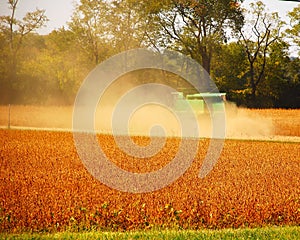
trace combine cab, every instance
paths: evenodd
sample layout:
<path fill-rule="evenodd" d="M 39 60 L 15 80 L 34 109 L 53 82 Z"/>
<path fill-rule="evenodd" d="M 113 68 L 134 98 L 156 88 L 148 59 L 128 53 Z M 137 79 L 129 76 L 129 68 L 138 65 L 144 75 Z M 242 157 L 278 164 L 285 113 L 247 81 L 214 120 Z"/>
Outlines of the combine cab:
<path fill-rule="evenodd" d="M 188 107 L 187 103 L 188 104 L 192 107 L 193 111 L 198 115 L 203 114 L 209 111 L 207 105 L 210 105 L 210 109 L 215 113 L 217 112 L 224 111 L 224 103 L 226 100 L 226 93 L 205 93 L 191 94 L 187 94 L 186 96 L 181 92 L 173 92 L 172 95 L 172 101 L 173 99 L 172 105 L 173 109 L 178 112 L 183 112 L 187 111 Z"/>

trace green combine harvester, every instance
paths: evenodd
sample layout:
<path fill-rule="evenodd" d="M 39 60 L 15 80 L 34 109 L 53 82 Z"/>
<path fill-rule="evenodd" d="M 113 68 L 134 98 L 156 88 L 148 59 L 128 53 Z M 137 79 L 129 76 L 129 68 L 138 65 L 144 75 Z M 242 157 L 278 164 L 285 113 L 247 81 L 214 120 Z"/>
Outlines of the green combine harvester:
<path fill-rule="evenodd" d="M 212 108 L 213 113 L 224 111 L 224 103 L 226 100 L 226 93 L 204 93 L 190 94 L 184 95 L 184 93 L 182 92 L 172 92 L 172 105 L 173 109 L 177 112 L 186 112 L 188 108 L 188 104 L 190 105 L 194 112 L 198 115 L 203 114 L 208 112 L 208 108 L 207 105 L 211 105 L 211 110 Z"/>

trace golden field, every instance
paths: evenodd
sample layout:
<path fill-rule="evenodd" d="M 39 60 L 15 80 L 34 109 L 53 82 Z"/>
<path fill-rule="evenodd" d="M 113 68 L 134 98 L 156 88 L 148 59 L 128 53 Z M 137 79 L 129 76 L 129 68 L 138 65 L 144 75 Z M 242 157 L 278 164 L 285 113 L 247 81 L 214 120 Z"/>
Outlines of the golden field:
<path fill-rule="evenodd" d="M 94 229 L 103 230 L 125 230 L 159 228 L 199 229 L 204 228 L 231 228 L 277 225 L 300 225 L 300 144 L 295 142 L 285 142 L 249 140 L 226 140 L 220 158 L 209 175 L 202 179 L 197 177 L 208 147 L 209 139 L 198 140 L 198 151 L 192 165 L 177 181 L 162 189 L 153 192 L 136 194 L 117 191 L 106 186 L 90 175 L 79 158 L 74 145 L 72 132 L 32 130 L 0 129 L 0 232 L 84 230 Z M 117 147 L 112 135 L 98 135 L 99 143 L 110 160 L 123 169 L 134 172 L 146 172 L 158 170 L 172 160 L 178 148 L 180 142 L 179 138 L 167 138 L 166 143 L 159 153 L 146 159 L 140 159 L 126 155 Z M 248 115 L 258 114 L 265 118 L 271 118 L 275 125 L 275 131 L 278 135 L 299 136 L 299 110 L 243 110 L 249 111 Z M 39 114 L 43 109 L 39 107 L 28 107 L 25 112 L 23 107 L 19 107 L 19 115 L 11 112 L 12 125 L 39 126 L 49 121 L 50 116 Z M 52 127 L 70 127 L 70 125 L 58 126 L 57 123 L 70 117 L 71 111 L 62 107 L 52 109 L 57 114 Z M 149 138 L 136 136 L 132 139 L 138 144 L 144 146 L 149 144 Z M 5 107 L 1 107 L 1 125 L 5 125 L 5 118 L 3 114 Z"/>
<path fill-rule="evenodd" d="M 253 113 L 262 117 L 272 119 L 274 125 L 275 135 L 292 136 L 300 136 L 300 109 L 252 109 L 250 110 L 246 110 L 252 113 Z"/>

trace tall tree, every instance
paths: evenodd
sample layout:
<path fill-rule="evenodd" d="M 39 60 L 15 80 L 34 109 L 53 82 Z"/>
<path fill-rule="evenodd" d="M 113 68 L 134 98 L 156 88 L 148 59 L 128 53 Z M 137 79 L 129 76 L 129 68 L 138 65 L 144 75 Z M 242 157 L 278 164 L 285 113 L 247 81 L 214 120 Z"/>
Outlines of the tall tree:
<path fill-rule="evenodd" d="M 264 80 L 260 84 L 259 88 L 257 90 L 257 97 L 259 101 L 259 107 L 282 107 L 281 99 L 283 95 L 288 95 L 292 98 L 293 94 L 287 90 L 291 84 L 289 84 L 288 70 L 291 61 L 288 55 L 288 44 L 282 40 L 278 40 L 271 45 L 268 52 L 268 56 L 266 61 L 265 74 Z"/>
<path fill-rule="evenodd" d="M 211 67 L 211 62 L 216 46 L 227 40 L 229 28 L 236 31 L 242 27 L 243 19 L 241 8 L 238 0 L 192 0 L 188 1 L 182 0 L 165 0 L 163 1 L 148 1 L 144 3 L 143 9 L 147 10 L 153 24 L 158 26 L 154 37 L 161 36 L 158 41 L 152 38 L 152 43 L 162 45 L 156 47 L 168 47 L 189 55 L 201 64 L 208 73 L 210 73 Z"/>
<path fill-rule="evenodd" d="M 17 70 L 18 64 L 17 59 L 19 51 L 23 43 L 24 38 L 29 34 L 42 27 L 49 20 L 45 15 L 45 10 L 41 10 L 37 9 L 36 11 L 26 13 L 22 20 L 16 18 L 16 13 L 19 0 L 8 0 L 7 4 L 10 10 L 10 15 L 6 16 L 0 16 L 0 28 L 1 34 L 6 40 L 6 42 L 9 46 L 8 62 L 9 68 L 8 81 L 7 85 L 8 89 L 7 90 L 9 95 L 11 94 L 12 86 L 17 80 Z"/>
<path fill-rule="evenodd" d="M 280 39 L 280 33 L 284 22 L 279 19 L 278 13 L 272 13 L 270 14 L 266 12 L 264 3 L 258 1 L 250 4 L 250 10 L 246 11 L 248 18 L 247 17 L 244 27 L 240 31 L 241 43 L 244 45 L 249 65 L 249 87 L 251 91 L 250 98 L 250 105 L 255 106 L 256 102 L 256 95 L 258 86 L 262 82 L 265 77 L 265 69 L 270 46 Z"/>
<path fill-rule="evenodd" d="M 137 5 L 129 1 L 120 0 L 116 0 L 111 2 L 109 13 L 108 22 L 110 34 L 114 37 L 111 40 L 111 42 L 114 47 L 116 52 L 125 51 L 134 48 L 138 48 L 144 46 L 145 36 L 146 24 L 139 13 L 139 10 Z"/>
<path fill-rule="evenodd" d="M 288 15 L 290 19 L 290 29 L 289 27 L 286 31 L 288 35 L 294 43 L 296 46 L 298 50 L 298 54 L 300 57 L 300 3 L 298 6 L 294 8 L 291 12 L 288 13 Z"/>
<path fill-rule="evenodd" d="M 109 45 L 108 41 L 109 35 L 108 20 L 108 7 L 107 3 L 103 0 L 80 0 L 80 4 L 77 4 L 71 20 L 68 25 L 70 29 L 74 34 L 77 40 L 80 47 L 85 50 L 85 51 L 90 58 L 92 62 L 96 65 L 102 60 L 106 57 Z"/>

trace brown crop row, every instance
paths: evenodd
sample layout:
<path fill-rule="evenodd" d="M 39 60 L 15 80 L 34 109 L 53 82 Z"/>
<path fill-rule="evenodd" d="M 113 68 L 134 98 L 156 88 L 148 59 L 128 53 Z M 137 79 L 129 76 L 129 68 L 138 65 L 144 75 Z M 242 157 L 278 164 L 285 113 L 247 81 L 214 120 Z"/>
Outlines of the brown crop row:
<path fill-rule="evenodd" d="M 120 192 L 106 186 L 91 176 L 78 157 L 71 133 L 39 131 L 0 130 L 0 232 L 31 231 L 48 231 L 102 229 L 125 230 L 158 227 L 174 227 L 195 229 L 204 228 L 217 228 L 274 225 L 300 225 L 300 145 L 296 143 L 284 143 L 257 141 L 244 141 L 226 140 L 221 157 L 210 174 L 202 179 L 197 177 L 210 140 L 200 140 L 198 153 L 190 168 L 176 181 L 167 187 L 154 192 L 138 194 Z M 116 146 L 112 137 L 107 135 L 99 135 L 99 142 L 110 159 L 124 169 L 143 172 L 157 170 L 172 160 L 179 143 L 179 139 L 168 139 L 162 151 L 150 159 L 137 159 L 124 155 Z M 141 145 L 145 145 L 149 139 L 136 137 L 134 141 Z"/>

